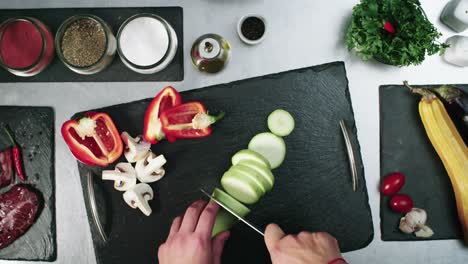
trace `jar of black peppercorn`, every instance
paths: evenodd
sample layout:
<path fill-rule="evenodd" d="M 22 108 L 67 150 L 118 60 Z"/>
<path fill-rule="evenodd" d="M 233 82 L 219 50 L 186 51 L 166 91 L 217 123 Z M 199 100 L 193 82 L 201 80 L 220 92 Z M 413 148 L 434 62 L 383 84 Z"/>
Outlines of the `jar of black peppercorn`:
<path fill-rule="evenodd" d="M 237 30 L 239 36 L 241 40 L 245 43 L 250 45 L 254 45 L 260 43 L 265 38 L 267 26 L 266 20 L 262 16 L 254 14 L 250 14 L 241 18 L 238 23 Z"/>
<path fill-rule="evenodd" d="M 55 44 L 58 57 L 68 68 L 77 73 L 87 75 L 94 74 L 100 72 L 110 65 L 116 52 L 117 46 L 115 37 L 109 25 L 97 16 L 85 14 L 81 14 L 70 17 L 62 23 L 56 33 Z"/>

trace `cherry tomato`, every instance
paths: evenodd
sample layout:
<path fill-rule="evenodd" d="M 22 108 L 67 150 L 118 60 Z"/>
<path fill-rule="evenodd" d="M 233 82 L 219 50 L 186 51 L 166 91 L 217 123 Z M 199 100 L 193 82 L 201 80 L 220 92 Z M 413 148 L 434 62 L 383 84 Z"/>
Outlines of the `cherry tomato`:
<path fill-rule="evenodd" d="M 405 213 L 410 212 L 413 207 L 413 201 L 408 195 L 402 194 L 398 194 L 394 196 L 393 196 L 390 201 L 390 206 L 392 210 L 398 213 Z"/>
<path fill-rule="evenodd" d="M 396 172 L 390 174 L 383 180 L 381 190 L 382 193 L 387 196 L 392 195 L 398 192 L 402 188 L 405 183 L 405 177 L 402 173 Z"/>

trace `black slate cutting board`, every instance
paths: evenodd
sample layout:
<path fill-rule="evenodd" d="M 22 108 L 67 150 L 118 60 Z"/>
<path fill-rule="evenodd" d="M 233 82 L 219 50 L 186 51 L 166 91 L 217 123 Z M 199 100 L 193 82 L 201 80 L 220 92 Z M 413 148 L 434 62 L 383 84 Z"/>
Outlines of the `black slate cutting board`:
<path fill-rule="evenodd" d="M 151 74 L 141 74 L 134 72 L 126 67 L 121 61 L 116 51 L 114 60 L 111 65 L 103 71 L 99 73 L 91 75 L 82 75 L 74 72 L 67 68 L 56 56 L 49 66 L 41 73 L 32 77 L 17 77 L 0 67 L 0 82 L 115 82 L 138 81 L 182 81 L 184 77 L 183 58 L 183 9 L 180 7 L 136 7 L 134 8 L 69 8 L 47 9 L 32 9 L 16 10 L 10 9 L 0 10 L 0 23 L 9 18 L 19 16 L 30 16 L 38 19 L 48 26 L 54 36 L 60 25 L 68 18 L 74 15 L 81 14 L 90 14 L 95 15 L 103 19 L 111 28 L 116 36 L 121 24 L 128 18 L 136 14 L 143 13 L 150 13 L 158 15 L 165 19 L 175 30 L 178 40 L 178 46 L 176 54 L 172 62 L 163 70 L 157 73 Z"/>
<path fill-rule="evenodd" d="M 428 224 L 435 233 L 431 240 L 462 238 L 462 232 L 458 219 L 455 199 L 449 177 L 440 159 L 431 144 L 424 129 L 418 110 L 418 104 L 421 97 L 412 93 L 405 87 L 401 85 L 388 85 L 380 87 L 380 108 L 381 180 L 391 172 L 400 171 L 406 175 L 406 183 L 400 192 L 410 195 L 413 199 L 416 207 L 425 209 L 428 214 Z M 380 210 L 382 241 L 418 241 L 423 240 L 414 236 L 401 233 L 398 228 L 399 220 L 403 215 L 392 212 L 388 205 L 390 197 L 381 196 L 381 212 Z M 455 85 L 465 91 L 468 91 L 468 85 Z M 439 87 L 436 85 L 424 87 Z"/>
<path fill-rule="evenodd" d="M 285 163 L 273 172 L 276 177 L 275 187 L 256 204 L 249 207 L 253 210 L 248 219 L 263 229 L 269 222 L 277 222 L 288 232 L 296 233 L 302 230 L 327 231 L 338 238 L 342 250 L 349 251 L 366 247 L 373 238 L 373 228 L 356 130 L 344 64 L 340 62 L 296 70 L 189 91 L 182 94 L 184 102 L 198 100 L 204 103 L 211 112 L 224 110 L 227 116 L 214 127 L 214 133 L 208 138 L 192 140 L 180 140 L 175 143 L 162 142 L 152 147 L 154 152 L 165 155 L 168 161 L 165 178 L 152 185 L 156 197 L 152 202 L 153 214 L 146 218 L 141 212 L 129 208 L 122 199 L 122 193 L 113 190 L 113 183 L 96 180 L 100 194 L 108 200 L 107 214 L 101 210 L 111 240 L 106 244 L 101 243 L 96 229 L 90 217 L 96 256 L 99 263 L 157 263 L 157 247 L 165 241 L 173 218 L 183 213 L 190 203 L 205 196 L 198 189 L 212 190 L 219 185 L 222 174 L 229 168 L 231 156 L 237 151 L 246 147 L 251 137 L 257 133 L 266 131 L 266 116 L 278 107 L 290 111 L 296 120 L 296 130 L 286 138 L 287 152 Z M 224 252 L 223 263 L 269 263 L 269 258 L 262 237 L 244 225 L 239 224 L 233 230 Z M 145 109 L 151 99 L 98 109 L 110 114 L 120 131 L 128 131 L 132 136 L 142 132 Z M 339 126 L 340 119 L 345 119 L 352 132 L 351 137 L 356 149 L 360 185 L 357 192 L 352 192 L 351 177 L 344 143 Z M 80 164 L 81 179 L 86 200 L 86 172 L 91 170 L 100 177 L 100 168 L 91 168 Z"/>
<path fill-rule="evenodd" d="M 55 188 L 54 151 L 55 147 L 54 140 L 54 124 L 55 118 L 54 109 L 46 107 L 0 106 L 0 134 L 3 134 L 3 126 L 8 125 L 15 134 L 15 137 L 22 150 L 22 156 L 24 163 L 24 167 L 27 178 L 26 184 L 32 186 L 41 192 L 43 203 L 43 208 L 36 221 L 26 233 L 4 249 L 0 249 L 0 259 L 38 261 L 54 261 L 57 255 L 55 213 Z M 10 144 L 2 135 L 0 144 L 2 149 Z M 9 190 L 10 186 L 0 190 L 2 193 Z M 20 184 L 20 180 L 16 178 L 15 182 Z"/>

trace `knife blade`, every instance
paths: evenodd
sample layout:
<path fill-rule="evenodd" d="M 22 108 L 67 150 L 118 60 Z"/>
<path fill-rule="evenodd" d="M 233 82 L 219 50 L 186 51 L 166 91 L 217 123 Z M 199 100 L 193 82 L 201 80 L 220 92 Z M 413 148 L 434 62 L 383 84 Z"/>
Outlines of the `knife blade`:
<path fill-rule="evenodd" d="M 108 238 L 101 222 L 98 211 L 96 202 L 95 193 L 93 182 L 93 173 L 89 170 L 87 173 L 87 182 L 88 202 L 90 207 L 93 220 L 94 223 L 103 242 L 107 242 Z"/>
<path fill-rule="evenodd" d="M 215 202 L 224 209 L 228 212 L 234 216 L 242 222 L 251 228 L 255 231 L 263 236 L 265 234 L 252 224 L 234 212 L 229 208 L 215 198 L 211 195 L 202 189 L 199 190 L 213 201 Z"/>

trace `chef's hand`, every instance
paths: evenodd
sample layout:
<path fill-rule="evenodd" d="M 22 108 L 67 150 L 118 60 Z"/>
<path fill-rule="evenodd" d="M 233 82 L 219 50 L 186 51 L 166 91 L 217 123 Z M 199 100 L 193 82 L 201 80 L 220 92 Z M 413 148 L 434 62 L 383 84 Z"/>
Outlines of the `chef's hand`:
<path fill-rule="evenodd" d="M 265 233 L 265 242 L 272 259 L 272 264 L 325 264 L 337 259 L 342 258 L 338 244 L 336 239 L 327 233 L 316 233 L 302 232 L 297 235 L 286 235 L 278 225 L 274 224 L 271 224 L 267 226 Z M 346 262 L 337 260 L 333 264 L 341 264 Z"/>
<path fill-rule="evenodd" d="M 213 202 L 207 203 L 201 200 L 192 204 L 186 211 L 183 217 L 180 216 L 174 219 L 166 242 L 159 247 L 158 256 L 160 264 L 177 264 L 181 263 L 202 264 L 220 264 L 220 260 L 225 241 L 229 238 L 229 231 L 221 233 L 212 239 L 211 235 L 216 216 L 219 210 L 219 205 Z"/>

